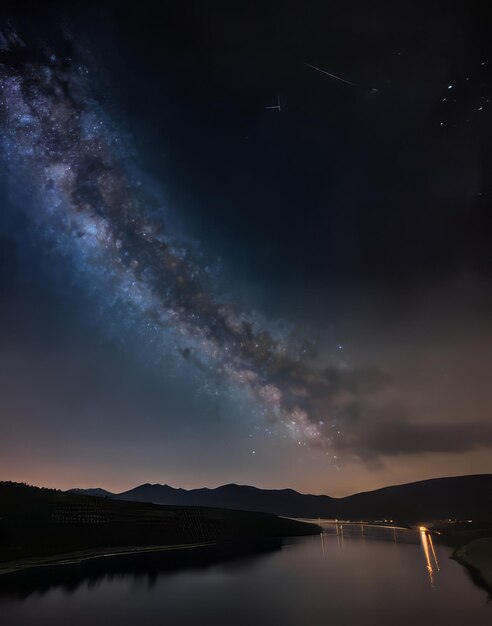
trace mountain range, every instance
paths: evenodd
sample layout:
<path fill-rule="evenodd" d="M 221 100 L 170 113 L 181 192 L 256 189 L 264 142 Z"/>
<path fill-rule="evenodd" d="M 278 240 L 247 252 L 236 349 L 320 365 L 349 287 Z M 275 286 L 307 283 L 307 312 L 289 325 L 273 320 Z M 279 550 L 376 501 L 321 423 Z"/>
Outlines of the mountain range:
<path fill-rule="evenodd" d="M 320 518 L 332 518 L 358 520 L 392 519 L 413 522 L 448 519 L 483 521 L 492 521 L 492 474 L 475 475 L 440 478 L 387 487 L 339 498 L 322 495 L 302 494 L 291 489 L 267 490 L 245 485 L 228 484 L 213 489 L 205 488 L 187 490 L 166 485 L 147 483 L 121 493 L 113 493 L 103 489 L 71 489 L 73 493 L 114 499 L 180 506 L 212 507 L 262 512 L 291 517 Z"/>

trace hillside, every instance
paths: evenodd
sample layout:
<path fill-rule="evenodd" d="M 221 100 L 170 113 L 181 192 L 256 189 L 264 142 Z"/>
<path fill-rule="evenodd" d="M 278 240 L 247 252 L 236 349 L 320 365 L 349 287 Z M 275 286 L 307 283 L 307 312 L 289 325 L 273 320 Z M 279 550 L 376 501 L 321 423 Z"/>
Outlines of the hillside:
<path fill-rule="evenodd" d="M 277 490 L 265 490 L 254 487 L 231 484 L 212 489 L 207 488 L 186 490 L 158 484 L 145 484 L 121 493 L 113 493 L 105 496 L 112 499 L 157 503 L 178 506 L 207 506 L 263 512 L 291 517 L 355 519 L 375 520 L 389 518 L 412 522 L 435 519 L 472 519 L 478 521 L 492 521 L 492 474 L 485 474 L 434 479 L 383 488 L 340 498 L 333 498 L 329 496 L 301 494 L 291 489 Z M 88 495 L 98 495 L 99 490 L 77 490 Z"/>
<path fill-rule="evenodd" d="M 286 536 L 317 534 L 320 530 L 318 526 L 279 518 L 269 514 L 208 508 L 165 506 L 89 496 L 27 486 L 23 484 L 0 482 L 0 571 L 3 563 L 14 560 L 99 549 L 169 546 L 252 540 Z"/>

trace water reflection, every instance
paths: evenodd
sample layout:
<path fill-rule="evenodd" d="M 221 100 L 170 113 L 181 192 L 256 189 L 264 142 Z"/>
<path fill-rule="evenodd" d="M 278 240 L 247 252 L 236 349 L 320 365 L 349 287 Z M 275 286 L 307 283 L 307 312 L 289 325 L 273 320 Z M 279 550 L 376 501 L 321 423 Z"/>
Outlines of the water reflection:
<path fill-rule="evenodd" d="M 430 533 L 428 539 L 429 539 L 430 545 L 434 560 L 437 570 L 438 571 L 440 571 L 440 569 L 437 557 L 436 552 L 434 548 L 434 544 L 433 541 L 432 536 Z"/>
<path fill-rule="evenodd" d="M 344 541 L 357 538 L 364 544 L 366 540 L 391 541 L 397 546 L 400 542 L 406 544 L 413 543 L 420 543 L 425 567 L 431 588 L 435 587 L 436 575 L 440 570 L 437 554 L 432 535 L 427 528 L 420 527 L 418 531 L 395 526 L 382 526 L 360 523 L 344 523 L 337 521 L 321 522 L 324 531 L 321 537 L 321 550 L 323 557 L 327 554 L 325 535 L 336 534 L 338 554 L 342 554 L 344 550 Z"/>
<path fill-rule="evenodd" d="M 277 624 L 292 626 L 324 624 L 378 626 L 387 623 L 409 626 L 433 624 L 491 626 L 492 606 L 486 606 L 486 593 L 471 584 L 463 567 L 449 559 L 450 549 L 433 543 L 432 535 L 409 530 L 331 523 L 320 536 L 290 539 L 272 544 L 255 546 L 232 546 L 173 554 L 147 555 L 142 559 L 126 559 L 108 562 L 104 559 L 92 562 L 91 569 L 76 567 L 59 567 L 56 572 L 38 571 L 36 580 L 10 590 L 17 595 L 0 595 L 1 624 L 12 626 L 83 626 L 113 623 L 119 626 L 178 624 L 182 626 L 231 626 L 271 626 Z M 438 570 L 438 557 L 442 565 L 438 584 L 432 591 L 429 584 L 429 564 L 435 581 Z"/>
<path fill-rule="evenodd" d="M 436 572 L 440 571 L 439 565 L 436 554 L 433 542 L 432 536 L 425 527 L 421 527 L 419 532 L 421 544 L 425 558 L 427 570 L 431 587 L 434 588 L 435 581 L 434 576 L 435 575 L 434 568 L 435 566 Z"/>
<path fill-rule="evenodd" d="M 0 578 L 0 598 L 11 596 L 19 598 L 27 598 L 32 594 L 45 594 L 54 588 L 60 588 L 67 594 L 73 594 L 83 585 L 92 591 L 109 582 L 130 580 L 143 584 L 149 589 L 154 587 L 160 576 L 176 574 L 181 571 L 192 570 L 205 570 L 219 564 L 231 571 L 247 568 L 259 558 L 280 550 L 282 545 L 281 538 L 254 542 L 232 543 L 219 546 L 207 546 L 176 551 L 139 553 L 128 555 L 94 559 L 68 565 L 46 566 L 23 571 Z"/>
<path fill-rule="evenodd" d="M 337 531 L 338 545 L 339 551 L 341 552 L 343 551 L 344 543 L 343 545 L 344 540 L 343 529 L 343 525 L 337 523 L 336 527 Z"/>

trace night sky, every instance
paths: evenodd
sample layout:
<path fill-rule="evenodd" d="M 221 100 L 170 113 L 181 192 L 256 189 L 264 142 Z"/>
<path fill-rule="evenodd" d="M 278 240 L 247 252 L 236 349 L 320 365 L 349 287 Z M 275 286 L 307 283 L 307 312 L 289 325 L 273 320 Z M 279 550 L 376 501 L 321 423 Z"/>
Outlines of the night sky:
<path fill-rule="evenodd" d="M 491 251 L 492 53 L 483 4 L 475 2 L 142 2 L 129 5 L 104 0 L 96 3 L 2 3 L 0 36 L 0 478 L 62 488 L 99 486 L 119 491 L 142 482 L 159 482 L 189 488 L 234 482 L 336 495 L 425 478 L 492 471 L 492 255 Z"/>

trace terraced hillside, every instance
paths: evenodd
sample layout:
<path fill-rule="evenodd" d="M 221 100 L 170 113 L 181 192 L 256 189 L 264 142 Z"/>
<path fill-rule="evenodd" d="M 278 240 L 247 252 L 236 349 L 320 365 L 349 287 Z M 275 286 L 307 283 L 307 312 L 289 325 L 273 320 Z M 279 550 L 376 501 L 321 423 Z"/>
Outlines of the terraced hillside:
<path fill-rule="evenodd" d="M 3 482 L 0 486 L 0 563 L 30 557 L 43 557 L 85 550 L 107 548 L 167 546 L 200 543 L 212 543 L 298 535 L 316 534 L 320 530 L 317 526 L 280 518 L 270 514 L 211 508 L 166 506 L 93 497 L 28 486 L 23 484 Z"/>

